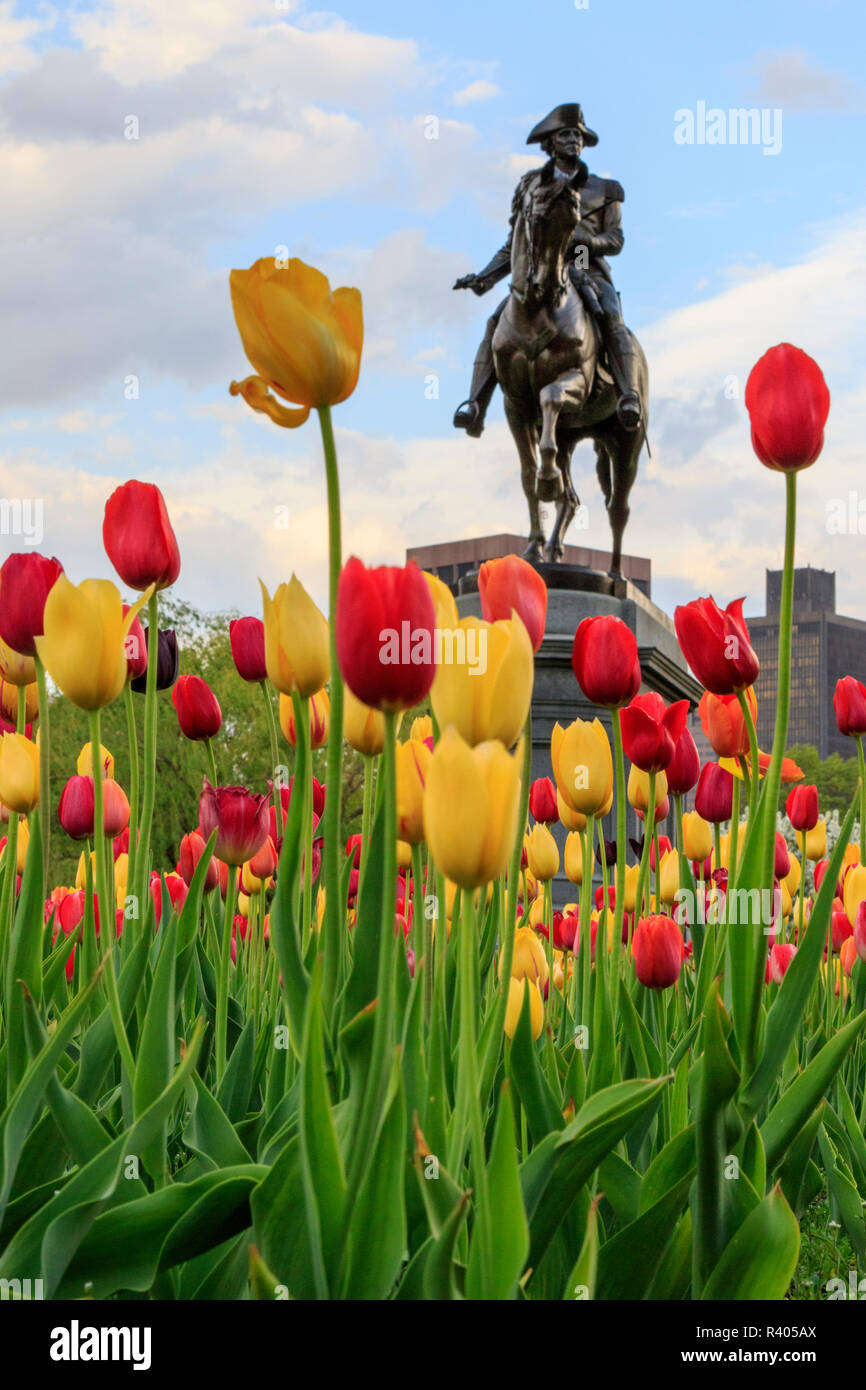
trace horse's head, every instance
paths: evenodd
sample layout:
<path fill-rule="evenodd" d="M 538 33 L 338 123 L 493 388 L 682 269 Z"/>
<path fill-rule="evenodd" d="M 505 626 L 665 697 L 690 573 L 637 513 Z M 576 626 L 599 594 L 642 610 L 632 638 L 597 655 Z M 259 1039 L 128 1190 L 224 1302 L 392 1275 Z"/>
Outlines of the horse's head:
<path fill-rule="evenodd" d="M 526 258 L 522 291 L 525 298 L 536 303 L 560 298 L 565 287 L 568 249 L 573 231 L 580 218 L 580 188 L 586 177 L 585 166 L 571 179 L 555 177 L 551 166 L 536 183 L 524 204 L 523 215 Z"/>

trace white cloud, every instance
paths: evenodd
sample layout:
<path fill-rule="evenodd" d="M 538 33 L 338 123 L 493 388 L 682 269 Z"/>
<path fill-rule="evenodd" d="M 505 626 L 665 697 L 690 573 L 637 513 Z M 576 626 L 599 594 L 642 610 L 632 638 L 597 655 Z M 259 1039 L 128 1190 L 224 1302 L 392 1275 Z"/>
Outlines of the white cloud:
<path fill-rule="evenodd" d="M 794 111 L 863 110 L 866 105 L 866 88 L 843 73 L 828 69 L 815 62 L 802 50 L 763 53 L 756 61 L 755 87 L 751 99 L 764 104 Z"/>
<path fill-rule="evenodd" d="M 479 79 L 454 92 L 452 98 L 454 104 L 460 106 L 487 101 L 499 95 L 501 89 L 494 83 L 485 79 Z"/>
<path fill-rule="evenodd" d="M 38 35 L 53 27 L 54 16 L 47 6 L 39 17 L 31 15 L 26 17 L 16 15 L 17 6 L 14 0 L 0 0 L 0 75 L 23 71 L 35 66 L 38 60 L 30 41 Z"/>

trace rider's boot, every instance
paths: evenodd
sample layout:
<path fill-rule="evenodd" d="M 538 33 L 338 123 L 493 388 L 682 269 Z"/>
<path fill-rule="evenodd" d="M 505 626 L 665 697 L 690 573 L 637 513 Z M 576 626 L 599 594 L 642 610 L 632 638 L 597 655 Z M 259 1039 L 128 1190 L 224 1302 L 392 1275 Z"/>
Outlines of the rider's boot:
<path fill-rule="evenodd" d="M 454 426 L 465 430 L 470 437 L 480 437 L 483 432 L 486 413 L 496 387 L 496 377 L 492 349 L 492 340 L 501 310 L 502 305 L 490 318 L 474 363 L 469 398 L 458 407 L 453 419 Z"/>
<path fill-rule="evenodd" d="M 639 391 L 639 362 L 630 333 L 622 322 L 612 324 L 608 318 L 605 324 L 605 344 L 620 394 L 616 409 L 618 419 L 625 429 L 635 431 L 642 422 L 641 401 Z"/>

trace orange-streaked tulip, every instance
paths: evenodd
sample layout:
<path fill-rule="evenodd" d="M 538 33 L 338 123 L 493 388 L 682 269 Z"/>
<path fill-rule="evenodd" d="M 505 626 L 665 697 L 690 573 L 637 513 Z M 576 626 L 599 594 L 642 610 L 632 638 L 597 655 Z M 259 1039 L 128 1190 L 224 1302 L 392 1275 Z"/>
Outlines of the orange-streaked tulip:
<path fill-rule="evenodd" d="M 433 727 L 432 718 L 429 714 L 422 716 L 418 716 L 413 719 L 410 731 L 410 739 L 422 741 L 433 738 Z M 399 717 L 402 718 L 402 711 Z"/>
<path fill-rule="evenodd" d="M 30 723 L 36 719 L 38 712 L 38 689 L 35 683 L 22 686 L 18 686 L 0 677 L 0 710 L 7 720 L 13 724 L 17 724 L 19 691 L 23 689 L 25 698 L 25 722 Z"/>
<path fill-rule="evenodd" d="M 93 752 L 92 743 L 88 742 L 82 748 L 78 756 L 76 768 L 78 775 L 82 776 L 93 777 Z M 100 743 L 100 754 L 103 771 L 103 779 L 114 779 L 115 763 L 113 756 L 106 747 Z"/>
<path fill-rule="evenodd" d="M 312 696 L 325 685 L 330 676 L 329 630 L 327 621 L 294 573 L 289 582 L 280 584 L 272 597 L 263 583 L 259 580 L 262 591 L 265 635 L 265 659 L 269 679 L 276 689 L 285 696 L 297 693 L 303 696 Z"/>
<path fill-rule="evenodd" d="M 529 979 L 542 989 L 550 974 L 544 947 L 532 927 L 517 928 L 515 933 L 511 972 L 511 978 L 519 980 L 525 978 Z M 498 967 L 499 978 L 502 979 L 503 955 L 501 952 Z"/>
<path fill-rule="evenodd" d="M 119 589 L 109 580 L 89 579 L 75 586 L 61 572 L 47 596 L 44 613 L 44 634 L 35 638 L 39 658 L 56 684 L 71 702 L 80 708 L 94 710 L 112 703 L 122 691 L 128 675 L 125 641 L 131 625 L 152 591 L 148 589 L 125 613 Z"/>
<path fill-rule="evenodd" d="M 363 340 L 362 298 L 358 289 L 342 287 L 332 291 L 324 274 L 295 257 L 282 264 L 269 257 L 260 259 L 247 270 L 232 270 L 230 277 L 232 305 L 244 350 L 258 377 L 255 408 L 269 412 L 267 401 L 277 408 L 278 423 L 295 426 L 304 422 L 311 408 L 337 404 L 351 395 L 357 384 Z M 288 411 L 266 393 L 268 387 L 303 410 Z M 246 384 L 232 382 L 231 390 L 237 395 Z"/>
<path fill-rule="evenodd" d="M 330 703 L 327 691 L 323 689 L 319 691 L 310 698 L 309 707 L 310 745 L 312 749 L 320 748 L 327 742 L 330 722 Z M 281 694 L 279 704 L 279 715 L 282 732 L 292 747 L 297 747 L 297 733 L 295 725 L 293 704 L 290 698 Z"/>
<path fill-rule="evenodd" d="M 423 804 L 425 838 L 437 868 L 462 887 L 478 887 L 494 879 L 505 870 L 518 833 L 520 780 L 516 762 L 499 741 L 485 741 L 472 749 L 454 728 L 446 728 L 430 760 Z"/>
<path fill-rule="evenodd" d="M 15 651 L 0 638 L 0 675 L 4 680 L 17 687 L 30 685 L 36 681 L 35 662 L 33 658 Z"/>
<path fill-rule="evenodd" d="M 464 740 L 471 746 L 496 739 L 509 748 L 515 743 L 524 727 L 529 709 L 534 675 L 533 651 L 527 631 L 519 617 L 490 624 L 473 617 L 463 618 L 450 633 L 443 634 L 443 660 L 437 668 L 430 694 L 434 713 L 442 731 L 452 724 Z"/>
<path fill-rule="evenodd" d="M 858 863 L 852 866 L 845 875 L 843 890 L 843 902 L 849 921 L 853 927 L 856 921 L 859 904 L 866 899 L 866 867 Z"/>

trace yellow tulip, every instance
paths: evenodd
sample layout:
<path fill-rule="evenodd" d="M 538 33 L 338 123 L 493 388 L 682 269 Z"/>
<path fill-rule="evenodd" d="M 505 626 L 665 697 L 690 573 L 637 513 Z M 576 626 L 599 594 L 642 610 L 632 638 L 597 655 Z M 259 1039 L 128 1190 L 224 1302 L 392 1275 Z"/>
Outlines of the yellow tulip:
<path fill-rule="evenodd" d="M 121 853 L 117 858 L 114 865 L 114 883 L 117 890 L 125 890 L 128 879 L 128 872 L 129 858 L 127 853 Z M 121 901 L 121 907 L 124 903 Z"/>
<path fill-rule="evenodd" d="M 788 880 L 787 878 L 780 881 L 780 892 L 781 912 L 783 917 L 787 918 L 790 914 L 792 907 L 792 894 L 788 885 Z"/>
<path fill-rule="evenodd" d="M 397 843 L 397 868 L 410 868 L 412 864 L 412 845 L 408 842 L 398 838 Z"/>
<path fill-rule="evenodd" d="M 44 635 L 35 638 L 38 656 L 55 683 L 72 703 L 83 709 L 95 710 L 113 702 L 125 687 L 128 673 L 125 643 L 131 624 L 154 590 L 152 584 L 124 615 L 120 592 L 110 580 L 89 579 L 75 586 L 61 572 L 47 596 L 44 612 Z"/>
<path fill-rule="evenodd" d="M 858 906 L 866 897 L 866 867 L 858 863 L 849 869 L 845 876 L 843 888 L 843 901 L 845 910 L 852 926 L 856 925 L 856 919 Z"/>
<path fill-rule="evenodd" d="M 426 840 L 437 868 L 462 887 L 476 887 L 488 883 L 504 871 L 518 834 L 520 780 L 515 760 L 498 741 L 486 741 L 471 749 L 454 728 L 446 728 L 430 760 L 423 802 L 423 820 Z"/>
<path fill-rule="evenodd" d="M 531 1028 L 533 1039 L 537 1040 L 542 1032 L 544 1021 L 544 1008 L 540 992 L 534 983 L 528 978 L 518 980 L 512 977 L 509 983 L 509 987 L 504 1026 L 505 1033 L 509 1038 L 513 1038 L 521 1016 L 527 991 L 529 995 Z"/>
<path fill-rule="evenodd" d="M 316 915 L 316 928 L 320 931 L 322 924 L 326 907 L 326 893 L 323 886 L 317 890 Z"/>
<path fill-rule="evenodd" d="M 626 865 L 625 872 L 624 892 L 623 896 L 624 902 L 622 909 L 629 914 L 635 910 L 640 869 L 639 863 L 632 865 Z"/>
<path fill-rule="evenodd" d="M 39 754 L 37 746 L 23 734 L 7 733 L 0 736 L 0 799 L 13 812 L 29 814 L 39 802 Z"/>
<path fill-rule="evenodd" d="M 665 904 L 672 904 L 675 900 L 680 885 L 679 880 L 679 864 L 677 852 L 673 849 L 662 854 L 659 861 L 658 895 L 661 902 Z"/>
<path fill-rule="evenodd" d="M 613 778 L 613 766 L 609 741 L 601 721 L 596 718 L 592 721 L 575 720 L 566 730 L 556 723 L 551 734 L 551 762 L 559 795 L 571 809 L 585 815 L 599 815 L 612 798 Z"/>
<path fill-rule="evenodd" d="M 459 615 L 454 597 L 449 587 L 436 576 L 426 571 L 422 571 L 429 588 L 434 607 L 436 627 L 443 631 L 457 628 L 459 621 Z"/>
<path fill-rule="evenodd" d="M 76 889 L 81 890 L 86 888 L 86 863 L 84 850 L 79 857 L 75 883 Z M 97 884 L 97 872 L 95 852 L 92 851 L 90 857 L 92 882 L 94 886 Z"/>
<path fill-rule="evenodd" d="M 297 693 L 303 696 L 312 696 L 324 687 L 330 675 L 329 636 L 328 623 L 294 573 L 288 583 L 279 584 L 272 598 L 261 580 L 265 635 L 265 664 L 270 681 L 279 692 L 287 696 Z"/>
<path fill-rule="evenodd" d="M 250 894 L 244 891 L 238 891 L 237 910 L 239 914 L 246 918 L 249 918 L 250 900 Z"/>
<path fill-rule="evenodd" d="M 425 786 L 433 753 L 426 743 L 411 739 L 406 742 L 396 741 L 396 780 L 397 826 L 398 836 L 409 844 L 419 844 L 423 839 L 423 803 Z"/>
<path fill-rule="evenodd" d="M 802 874 L 802 870 L 800 860 L 793 854 L 789 854 L 789 860 L 790 864 L 789 873 L 783 881 L 789 892 L 792 898 L 796 895 Z"/>
<path fill-rule="evenodd" d="M 77 772 L 79 776 L 93 777 L 93 768 L 92 743 L 88 742 L 82 747 L 77 760 Z M 115 764 L 113 756 L 107 748 L 100 744 L 100 754 L 103 770 L 103 780 L 114 780 Z"/>
<path fill-rule="evenodd" d="M 7 680 L 0 678 L 0 709 L 9 722 L 17 725 L 19 692 L 23 689 L 25 700 L 25 719 L 28 723 L 35 719 L 38 713 L 38 692 L 36 683 L 18 686 Z"/>
<path fill-rule="evenodd" d="M 721 855 L 721 867 L 729 868 L 731 836 L 729 831 L 720 837 Z M 737 845 L 737 855 L 738 863 L 741 861 L 747 829 L 747 822 L 741 822 L 738 828 Z"/>
<path fill-rule="evenodd" d="M 4 680 L 17 687 L 26 686 L 35 682 L 36 676 L 35 663 L 33 658 L 16 652 L 0 638 L 0 676 Z"/>
<path fill-rule="evenodd" d="M 555 839 L 546 824 L 535 824 L 527 838 L 527 853 L 529 867 L 534 876 L 542 882 L 547 882 L 554 878 L 559 869 L 560 859 L 559 852 Z"/>
<path fill-rule="evenodd" d="M 18 816 L 17 822 L 16 869 L 18 873 L 23 874 L 25 866 L 30 837 L 27 819 L 23 816 Z M 4 844 L 0 857 L 1 864 L 6 852 L 6 845 Z"/>
<path fill-rule="evenodd" d="M 9 808 L 5 806 L 5 805 L 0 798 L 0 824 L 7 824 L 10 818 L 10 812 Z"/>
<path fill-rule="evenodd" d="M 805 855 L 808 860 L 815 862 L 819 861 L 825 857 L 827 853 L 826 823 L 825 819 L 820 819 L 812 829 L 806 832 Z"/>
<path fill-rule="evenodd" d="M 574 810 L 564 801 L 561 793 L 557 787 L 557 807 L 560 821 L 568 831 L 582 831 L 586 828 L 587 818 L 582 813 Z"/>
<path fill-rule="evenodd" d="M 364 704 L 353 694 L 348 685 L 344 685 L 343 736 L 352 748 L 363 755 L 370 756 L 381 754 L 384 748 L 385 732 L 385 717 L 383 713 Z"/>
<path fill-rule="evenodd" d="M 520 871 L 524 882 L 525 897 L 527 901 L 531 901 L 538 897 L 541 891 L 541 886 L 528 867 Z"/>
<path fill-rule="evenodd" d="M 311 408 L 335 404 L 349 397 L 357 384 L 363 340 L 363 314 L 359 290 L 343 287 L 332 291 L 325 275 L 296 258 L 281 266 L 272 257 L 259 259 L 249 270 L 232 270 L 230 277 L 232 307 L 245 352 L 260 380 L 231 384 L 234 395 L 240 392 L 257 408 L 271 414 L 267 401 L 272 401 L 281 424 L 296 425 L 304 422 Z M 288 401 L 305 408 L 299 412 L 287 411 L 266 394 L 268 386 Z"/>
<path fill-rule="evenodd" d="M 410 731 L 410 739 L 422 741 L 433 737 L 433 727 L 432 718 L 429 714 L 422 716 L 418 716 L 413 720 Z M 402 718 L 402 710 L 399 717 Z"/>
<path fill-rule="evenodd" d="M 633 808 L 646 814 L 649 808 L 649 774 L 632 765 L 629 774 L 627 788 L 627 799 Z M 667 779 L 665 771 L 660 771 L 656 773 L 655 788 L 655 809 L 659 807 L 667 795 Z"/>
<path fill-rule="evenodd" d="M 571 832 L 566 836 L 564 855 L 564 868 L 569 881 L 579 885 L 583 883 L 583 835 L 578 832 Z"/>
<path fill-rule="evenodd" d="M 511 978 L 516 979 L 528 978 L 541 987 L 546 983 L 549 975 L 548 963 L 543 945 L 531 927 L 516 928 L 515 935 L 511 971 Z M 498 967 L 499 978 L 502 979 L 503 956 L 501 952 Z"/>
<path fill-rule="evenodd" d="M 846 846 L 843 854 L 842 867 L 842 873 L 848 865 L 855 865 L 860 863 L 860 848 L 858 843 L 850 842 Z"/>
<path fill-rule="evenodd" d="M 330 722 L 330 704 L 328 692 L 323 689 L 314 694 L 309 701 L 309 715 L 310 745 L 312 749 L 320 748 L 327 742 Z M 297 732 L 295 727 L 293 702 L 287 695 L 279 694 L 279 719 L 283 734 L 292 747 L 297 747 Z"/>
<path fill-rule="evenodd" d="M 528 633 L 520 618 L 516 614 L 512 619 L 488 623 L 473 617 L 462 618 L 451 633 L 451 650 L 443 639 L 443 659 L 436 672 L 431 691 L 432 706 L 441 730 L 453 725 L 464 741 L 471 745 L 497 740 L 509 748 L 516 742 L 525 724 L 531 697 L 534 672 L 534 656 Z"/>
<path fill-rule="evenodd" d="M 701 863 L 709 857 L 713 850 L 713 827 L 696 810 L 682 814 L 682 833 L 684 853 L 688 859 Z"/>
<path fill-rule="evenodd" d="M 546 919 L 547 912 L 546 905 L 543 896 L 539 896 L 531 902 L 527 921 L 531 928 L 536 929 L 542 926 L 548 926 Z"/>

